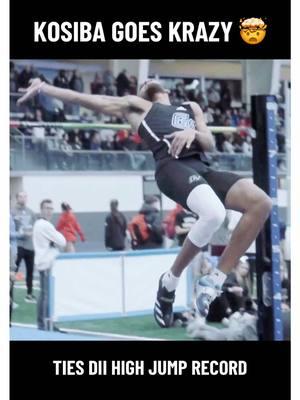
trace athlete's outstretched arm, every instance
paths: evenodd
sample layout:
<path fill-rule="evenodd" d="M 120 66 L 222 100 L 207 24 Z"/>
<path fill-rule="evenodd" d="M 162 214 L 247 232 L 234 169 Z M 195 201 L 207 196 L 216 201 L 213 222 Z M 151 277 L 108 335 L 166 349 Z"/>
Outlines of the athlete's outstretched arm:
<path fill-rule="evenodd" d="M 203 150 L 206 151 L 211 151 L 215 148 L 215 143 L 214 138 L 211 132 L 207 126 L 205 122 L 204 115 L 201 108 L 200 107 L 197 103 L 193 102 L 190 103 L 192 109 L 194 113 L 196 124 L 196 128 L 197 130 L 195 138 L 200 144 Z"/>
<path fill-rule="evenodd" d="M 92 110 L 106 114 L 121 117 L 128 110 L 130 106 L 138 107 L 140 106 L 142 110 L 144 100 L 139 98 L 136 96 L 126 96 L 122 97 L 112 96 L 107 96 L 86 94 L 67 89 L 59 88 L 46 83 L 37 78 L 31 81 L 31 85 L 26 89 L 18 89 L 25 94 L 18 100 L 18 104 L 22 104 L 39 93 L 43 93 L 50 96 L 66 102 L 70 102 L 75 103 Z"/>

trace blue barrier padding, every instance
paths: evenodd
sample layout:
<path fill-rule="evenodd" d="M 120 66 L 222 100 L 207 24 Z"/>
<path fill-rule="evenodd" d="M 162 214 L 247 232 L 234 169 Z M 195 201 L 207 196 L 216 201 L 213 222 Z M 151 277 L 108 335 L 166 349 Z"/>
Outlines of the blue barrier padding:
<path fill-rule="evenodd" d="M 111 313 L 91 314 L 87 314 L 71 316 L 60 316 L 54 321 L 57 322 L 63 322 L 80 321 L 102 319 L 109 319 L 125 317 L 130 317 L 141 316 L 152 315 L 153 311 L 153 309 L 149 309 L 147 310 L 135 311 L 123 313 L 120 312 L 116 313 Z M 181 307 L 174 307 L 174 311 L 177 312 L 181 312 L 186 310 L 185 308 Z"/>
<path fill-rule="evenodd" d="M 57 259 L 82 259 L 101 258 L 134 257 L 138 256 L 161 255 L 172 254 L 176 254 L 180 251 L 180 247 L 169 249 L 160 249 L 142 250 L 130 251 L 98 252 L 76 253 L 63 253 L 58 256 Z"/>

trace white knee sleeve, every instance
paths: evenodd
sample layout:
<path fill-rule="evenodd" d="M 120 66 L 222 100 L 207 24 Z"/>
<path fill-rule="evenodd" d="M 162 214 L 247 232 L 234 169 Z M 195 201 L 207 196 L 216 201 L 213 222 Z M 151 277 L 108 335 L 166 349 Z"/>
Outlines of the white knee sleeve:
<path fill-rule="evenodd" d="M 188 237 L 194 245 L 200 248 L 208 244 L 214 234 L 219 228 L 225 219 L 226 211 L 222 203 L 210 186 L 205 183 L 194 188 L 189 195 L 187 199 L 187 204 L 191 211 L 198 215 L 199 218 L 190 231 Z"/>

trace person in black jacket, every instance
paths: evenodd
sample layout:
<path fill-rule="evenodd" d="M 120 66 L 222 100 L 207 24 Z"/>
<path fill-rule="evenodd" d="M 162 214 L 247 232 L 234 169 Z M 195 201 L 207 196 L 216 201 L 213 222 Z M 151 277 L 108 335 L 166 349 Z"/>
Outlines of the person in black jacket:
<path fill-rule="evenodd" d="M 120 251 L 125 249 L 125 245 L 126 233 L 127 222 L 125 217 L 118 209 L 118 200 L 113 199 L 115 200 L 111 200 L 110 205 L 111 213 L 106 217 L 105 226 L 105 247 L 113 251 Z"/>
<path fill-rule="evenodd" d="M 159 203 L 158 199 L 154 196 L 150 196 L 144 200 L 145 202 L 140 210 L 140 214 L 143 214 L 146 223 L 149 229 L 149 236 L 146 242 L 140 249 L 144 249 L 161 248 L 163 244 L 163 233 L 164 233 L 160 216 L 159 207 L 158 203 Z"/>

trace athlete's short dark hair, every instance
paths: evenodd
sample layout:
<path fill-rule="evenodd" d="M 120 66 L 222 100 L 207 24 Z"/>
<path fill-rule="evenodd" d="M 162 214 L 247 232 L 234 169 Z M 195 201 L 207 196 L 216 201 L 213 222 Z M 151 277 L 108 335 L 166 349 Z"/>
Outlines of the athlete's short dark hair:
<path fill-rule="evenodd" d="M 155 94 L 160 93 L 166 93 L 166 91 L 160 82 L 159 82 L 155 80 L 148 80 L 143 83 L 140 88 L 140 96 L 146 100 L 151 101 L 153 101 L 155 98 Z M 146 88 L 144 87 L 147 86 Z"/>

